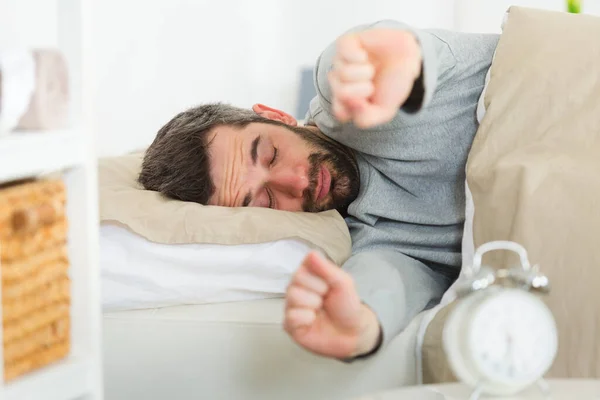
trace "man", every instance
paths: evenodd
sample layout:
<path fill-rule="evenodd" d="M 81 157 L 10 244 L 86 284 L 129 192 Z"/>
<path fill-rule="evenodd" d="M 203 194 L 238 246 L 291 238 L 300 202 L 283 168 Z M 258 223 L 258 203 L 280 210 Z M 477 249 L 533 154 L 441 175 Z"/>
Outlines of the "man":
<path fill-rule="evenodd" d="M 459 274 L 464 213 L 464 170 L 468 152 L 477 129 L 476 108 L 499 36 L 417 30 L 398 22 L 384 21 L 354 29 L 341 37 L 321 55 L 316 65 L 315 82 L 318 95 L 311 103 L 306 125 L 300 127 L 290 114 L 257 104 L 251 111 L 218 104 L 197 107 L 177 115 L 161 129 L 146 154 L 139 180 L 147 188 L 177 199 L 211 205 L 269 207 L 282 210 L 316 212 L 335 208 L 344 214 L 353 240 L 353 256 L 340 268 L 314 253 L 308 256 L 293 277 L 286 294 L 285 329 L 298 344 L 317 354 L 346 360 L 370 355 L 402 331 L 416 314 L 436 303 Z"/>

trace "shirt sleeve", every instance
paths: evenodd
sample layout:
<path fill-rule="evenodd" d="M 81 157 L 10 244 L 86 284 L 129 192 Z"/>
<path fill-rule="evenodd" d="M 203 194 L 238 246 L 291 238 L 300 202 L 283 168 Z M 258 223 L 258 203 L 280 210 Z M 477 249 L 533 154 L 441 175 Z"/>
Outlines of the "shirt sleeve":
<path fill-rule="evenodd" d="M 424 310 L 438 303 L 450 284 L 448 278 L 436 273 L 419 261 L 393 250 L 383 249 L 375 249 L 355 254 L 347 260 L 343 267 L 354 279 L 355 285 L 362 302 L 370 308 L 376 315 L 380 324 L 382 336 L 380 343 L 380 348 L 384 346 L 405 329 L 415 316 Z"/>
<path fill-rule="evenodd" d="M 346 33 L 354 33 L 376 28 L 395 29 L 408 31 L 414 34 L 422 50 L 423 61 L 421 74 L 415 82 L 411 94 L 406 102 L 402 105 L 400 113 L 409 114 L 417 113 L 429 104 L 439 82 L 441 76 L 456 65 L 456 60 L 448 44 L 430 31 L 416 29 L 402 22 L 390 20 L 386 20 L 367 25 L 359 26 Z M 332 67 L 336 49 L 334 41 L 321 54 L 317 60 L 314 75 L 314 80 L 317 96 L 311 104 L 307 120 L 311 121 L 315 113 L 324 111 L 332 116 L 332 95 L 327 76 Z"/>

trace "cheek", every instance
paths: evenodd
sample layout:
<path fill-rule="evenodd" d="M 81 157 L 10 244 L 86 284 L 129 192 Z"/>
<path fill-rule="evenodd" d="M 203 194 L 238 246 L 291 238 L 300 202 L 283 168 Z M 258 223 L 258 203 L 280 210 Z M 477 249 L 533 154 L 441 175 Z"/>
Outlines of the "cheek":
<path fill-rule="evenodd" d="M 301 199 L 291 199 L 287 197 L 282 198 L 278 200 L 277 208 L 280 210 L 294 212 L 303 211 L 303 200 Z"/>
<path fill-rule="evenodd" d="M 300 168 L 306 168 L 309 164 L 309 157 L 310 153 L 305 148 L 301 147 L 289 147 L 285 152 L 281 152 L 281 156 L 278 165 L 280 167 L 291 170 L 297 170 Z"/>
<path fill-rule="evenodd" d="M 295 155 L 295 157 L 294 158 L 290 160 L 290 166 L 296 169 L 301 168 L 299 167 L 306 168 L 309 164 L 309 158 L 306 154 L 306 157 L 303 153 L 302 155 Z"/>

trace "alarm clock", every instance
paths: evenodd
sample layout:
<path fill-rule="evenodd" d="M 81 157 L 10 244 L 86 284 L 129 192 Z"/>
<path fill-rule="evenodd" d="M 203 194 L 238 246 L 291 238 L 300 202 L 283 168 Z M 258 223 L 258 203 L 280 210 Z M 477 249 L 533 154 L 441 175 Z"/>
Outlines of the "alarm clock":
<path fill-rule="evenodd" d="M 552 313 L 538 295 L 550 292 L 548 278 L 539 272 L 539 268 L 530 266 L 525 248 L 515 242 L 498 241 L 482 245 L 475 253 L 473 265 L 465 270 L 463 276 L 456 285 L 456 300 L 444 326 L 443 345 L 451 368 L 457 378 L 474 389 L 473 400 L 483 394 L 497 396 L 509 396 L 514 395 L 535 384 L 540 382 L 553 363 L 558 349 L 558 338 L 556 325 Z M 518 253 L 521 265 L 515 268 L 495 270 L 481 265 L 483 254 L 493 250 L 508 250 Z"/>

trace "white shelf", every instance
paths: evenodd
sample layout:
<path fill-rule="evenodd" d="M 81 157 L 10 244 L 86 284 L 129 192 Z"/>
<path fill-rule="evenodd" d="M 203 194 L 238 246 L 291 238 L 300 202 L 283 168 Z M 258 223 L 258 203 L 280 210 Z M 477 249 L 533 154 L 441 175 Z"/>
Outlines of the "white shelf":
<path fill-rule="evenodd" d="M 65 359 L 19 377 L 10 382 L 2 382 L 3 359 L 2 332 L 0 328 L 0 400 L 103 400 L 101 339 L 100 274 L 98 264 L 98 204 L 96 158 L 92 146 L 94 139 L 94 92 L 96 75 L 93 70 L 95 63 L 92 36 L 92 0 L 53 0 L 54 12 L 47 12 L 48 28 L 43 34 L 56 38 L 45 47 L 57 48 L 66 58 L 68 69 L 69 106 L 68 119 L 73 129 L 49 131 L 19 131 L 0 136 L 0 183 L 38 176 L 45 173 L 60 172 L 67 189 L 67 214 L 69 221 L 68 247 L 71 267 L 69 273 L 71 280 L 71 355 Z M 28 39 L 32 25 L 19 23 L 28 20 L 25 12 L 21 21 L 13 21 L 0 12 L 0 26 L 7 20 L 14 31 L 8 41 L 8 46 L 40 48 Z M 28 0 L 29 8 L 48 10 L 47 0 Z M 23 0 L 0 0 L 3 6 L 8 1 L 8 9 L 23 9 Z"/>
<path fill-rule="evenodd" d="M 82 360 L 71 357 L 18 378 L 13 382 L 6 383 L 1 394 L 2 400 L 32 400 L 36 399 L 55 400 L 76 399 L 90 392 L 90 364 Z"/>
<path fill-rule="evenodd" d="M 26 131 L 14 132 L 0 138 L 0 182 L 26 178 L 42 173 L 55 171 L 78 165 L 84 162 L 88 156 L 86 150 L 84 140 L 86 136 L 85 132 L 75 130 L 49 131 Z"/>

